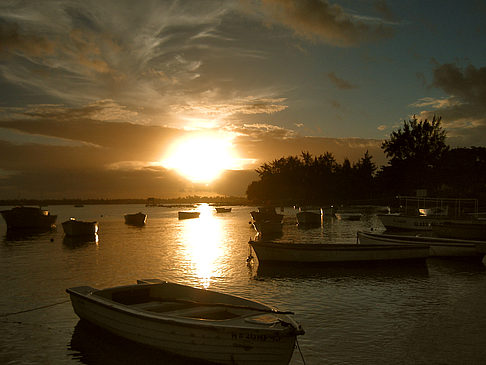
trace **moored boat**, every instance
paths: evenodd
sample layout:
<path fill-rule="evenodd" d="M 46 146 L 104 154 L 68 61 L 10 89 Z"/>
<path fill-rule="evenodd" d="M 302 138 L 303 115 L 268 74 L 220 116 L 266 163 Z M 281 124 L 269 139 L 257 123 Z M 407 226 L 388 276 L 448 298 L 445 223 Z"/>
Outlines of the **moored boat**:
<path fill-rule="evenodd" d="M 400 209 L 399 212 L 377 215 L 387 230 L 433 231 L 432 227 L 454 219 L 464 219 L 478 213 L 478 199 L 446 198 L 412 197 L 406 196 L 398 196 Z"/>
<path fill-rule="evenodd" d="M 232 209 L 230 206 L 229 208 L 223 207 L 216 207 L 215 209 L 217 213 L 228 213 L 232 211 Z"/>
<path fill-rule="evenodd" d="M 434 234 L 440 237 L 460 239 L 479 240 L 486 241 L 486 221 L 477 219 L 472 219 L 468 220 L 454 220 L 442 222 L 440 225 L 436 225 L 432 226 L 432 230 Z"/>
<path fill-rule="evenodd" d="M 200 212 L 196 211 L 179 211 L 178 214 L 178 219 L 181 220 L 186 219 L 190 219 L 199 218 L 200 214 Z"/>
<path fill-rule="evenodd" d="M 264 235 L 273 234 L 282 232 L 283 224 L 283 214 L 277 213 L 274 207 L 261 207 L 256 211 L 251 211 L 250 214 L 252 219 L 251 222 L 254 228 L 259 234 Z"/>
<path fill-rule="evenodd" d="M 255 221 L 263 221 L 282 222 L 283 218 L 283 214 L 281 214 L 277 213 L 274 207 L 259 207 L 257 211 L 252 211 L 250 212 L 251 218 Z"/>
<path fill-rule="evenodd" d="M 483 241 L 475 241 L 463 239 L 454 239 L 431 237 L 412 236 L 365 232 L 359 231 L 357 234 L 360 244 L 396 244 L 403 245 L 412 244 L 410 245 L 421 244 L 429 246 L 430 256 L 477 256 L 478 254 L 476 247 L 477 245 L 486 243 Z"/>
<path fill-rule="evenodd" d="M 55 226 L 55 222 L 57 218 L 57 215 L 52 215 L 46 210 L 44 210 L 39 207 L 18 206 L 20 207 L 15 207 L 9 210 L 3 210 L 1 213 L 7 225 L 7 229 L 32 229 L 41 230 L 43 229 L 47 230 Z"/>
<path fill-rule="evenodd" d="M 257 258 L 260 263 L 264 262 L 277 263 L 281 262 L 302 263 L 321 263 L 344 262 L 375 261 L 408 260 L 422 260 L 428 257 L 429 252 L 428 246 L 422 244 L 406 245 L 392 245 L 388 244 L 374 245 L 347 243 L 336 243 L 332 244 L 322 243 L 299 243 L 283 242 L 261 241 L 250 241 L 249 244 L 255 253 Z"/>
<path fill-rule="evenodd" d="M 282 312 L 263 304 L 235 296 L 152 279 L 139 281 L 139 284 L 103 289 L 97 289 L 87 286 L 67 288 L 75 313 L 81 318 L 124 338 L 166 351 L 186 357 L 221 364 L 289 364 L 295 345 L 296 336 L 304 333 L 301 327 L 289 316 L 289 312 Z"/>
<path fill-rule="evenodd" d="M 142 226 L 146 224 L 147 216 L 147 215 L 141 212 L 137 212 L 139 213 L 128 214 L 124 214 L 125 224 L 137 226 Z"/>
<path fill-rule="evenodd" d="M 64 232 L 67 236 L 94 236 L 98 231 L 98 222 L 94 221 L 81 221 L 74 218 L 70 218 L 70 219 L 62 223 L 62 225 Z"/>

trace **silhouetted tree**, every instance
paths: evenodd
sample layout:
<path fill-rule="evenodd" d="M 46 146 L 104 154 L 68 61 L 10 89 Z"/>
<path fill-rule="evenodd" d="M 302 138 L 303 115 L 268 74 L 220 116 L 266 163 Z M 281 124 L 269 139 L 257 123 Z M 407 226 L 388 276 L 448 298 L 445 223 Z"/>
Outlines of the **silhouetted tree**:
<path fill-rule="evenodd" d="M 392 133 L 389 140 L 384 141 L 381 146 L 385 153 L 390 159 L 388 167 L 383 167 L 380 173 L 381 182 L 385 186 L 387 190 L 399 190 L 394 193 L 409 193 L 418 188 L 425 188 L 430 189 L 436 187 L 438 182 L 433 179 L 435 175 L 432 170 L 437 167 L 443 156 L 449 149 L 445 142 L 446 138 L 446 133 L 441 126 L 441 117 L 433 117 L 432 121 L 425 120 L 420 122 L 414 115 L 413 119 L 404 122 L 403 127 Z"/>

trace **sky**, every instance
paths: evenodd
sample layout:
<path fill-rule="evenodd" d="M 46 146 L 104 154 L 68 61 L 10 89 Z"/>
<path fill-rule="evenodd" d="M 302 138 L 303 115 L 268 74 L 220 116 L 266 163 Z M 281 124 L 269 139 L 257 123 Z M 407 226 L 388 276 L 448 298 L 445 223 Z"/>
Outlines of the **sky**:
<path fill-rule="evenodd" d="M 380 144 L 413 115 L 420 119 L 440 116 L 451 147 L 486 146 L 486 3 L 482 1 L 321 0 L 121 1 L 5 1 L 0 2 L 0 199 L 95 198 L 122 198 L 169 197 L 192 195 L 244 195 L 249 182 L 259 179 L 255 169 L 266 162 L 305 151 L 315 155 L 331 152 L 340 163 L 346 158 L 355 163 L 368 150 L 378 167 L 387 163 Z M 201 175 L 216 167 L 213 177 Z"/>

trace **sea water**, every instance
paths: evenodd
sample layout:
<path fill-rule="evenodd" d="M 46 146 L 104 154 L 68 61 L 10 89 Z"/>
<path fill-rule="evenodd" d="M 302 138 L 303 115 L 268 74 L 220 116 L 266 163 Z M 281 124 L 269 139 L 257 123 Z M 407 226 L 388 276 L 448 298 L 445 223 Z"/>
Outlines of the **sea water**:
<path fill-rule="evenodd" d="M 183 208 L 149 207 L 138 205 L 87 205 L 83 207 L 65 206 L 48 206 L 48 211 L 58 215 L 56 230 L 42 234 L 14 235 L 7 231 L 4 220 L 0 224 L 0 364 L 185 364 L 184 360 L 128 342 L 82 323 L 74 313 L 65 288 L 84 285 L 100 288 L 134 283 L 141 278 L 156 278 L 245 297 L 295 313 L 294 317 L 307 332 L 298 338 L 299 348 L 294 351 L 292 364 L 335 364 L 484 364 L 486 359 L 486 269 L 480 261 L 431 258 L 420 264 L 403 263 L 390 265 L 322 265 L 318 267 L 283 265 L 276 267 L 248 263 L 249 250 L 248 241 L 256 236 L 249 222 L 251 207 L 235 205 L 230 213 L 217 214 L 211 206 L 199 206 L 202 215 L 197 219 L 179 220 L 176 213 Z M 356 242 L 356 232 L 361 229 L 384 229 L 375 215 L 364 215 L 360 221 L 342 221 L 328 216 L 322 227 L 307 229 L 297 228 L 294 208 L 285 208 L 283 234 L 277 240 L 298 242 Z M 70 218 L 99 221 L 99 236 L 86 240 L 73 240 L 64 236 L 61 223 Z M 140 211 L 148 214 L 146 227 L 125 226 L 123 215 Z"/>

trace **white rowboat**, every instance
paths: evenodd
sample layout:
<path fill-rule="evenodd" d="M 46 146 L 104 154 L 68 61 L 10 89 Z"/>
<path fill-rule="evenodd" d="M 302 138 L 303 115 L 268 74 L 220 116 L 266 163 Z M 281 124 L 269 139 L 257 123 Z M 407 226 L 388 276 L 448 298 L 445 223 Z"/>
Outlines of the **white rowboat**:
<path fill-rule="evenodd" d="M 454 239 L 430 237 L 424 237 L 386 234 L 366 232 L 359 231 L 357 234 L 360 244 L 385 244 L 414 245 L 419 244 L 428 245 L 430 252 L 430 256 L 478 256 L 476 245 L 485 244 L 486 242 L 482 241 L 475 241 L 463 239 Z"/>
<path fill-rule="evenodd" d="M 242 364 L 246 365 L 267 364 L 275 365 L 286 364 L 290 361 L 294 348 L 296 336 L 304 333 L 301 327 L 285 313 L 263 304 L 235 296 L 162 281 L 155 279 L 141 280 L 136 284 L 99 290 L 88 286 L 82 286 L 67 289 L 75 312 L 81 318 L 124 338 L 185 357 L 221 364 Z"/>
<path fill-rule="evenodd" d="M 420 244 L 410 245 L 393 245 L 387 244 L 377 245 L 351 244 L 346 243 L 326 244 L 313 243 L 305 244 L 283 242 L 261 241 L 250 241 L 249 244 L 255 253 L 259 262 L 265 262 L 320 263 L 343 262 L 366 261 L 405 260 L 410 259 L 425 259 L 429 254 L 428 246 Z"/>

